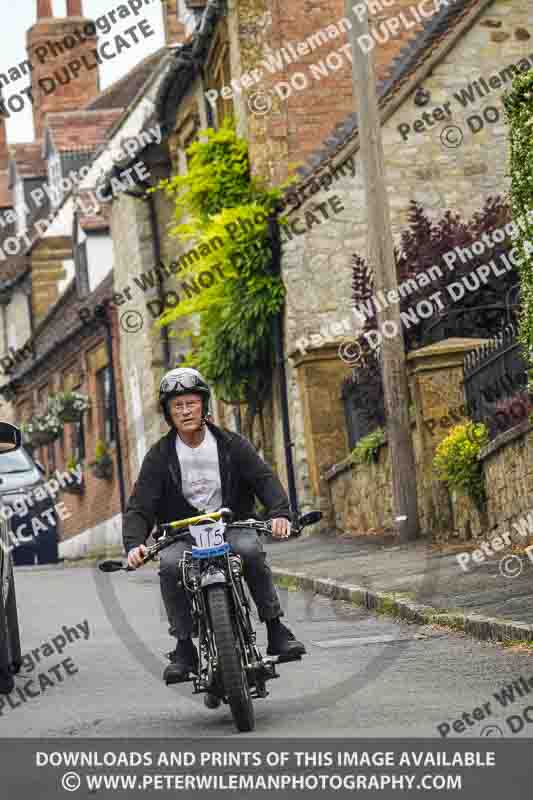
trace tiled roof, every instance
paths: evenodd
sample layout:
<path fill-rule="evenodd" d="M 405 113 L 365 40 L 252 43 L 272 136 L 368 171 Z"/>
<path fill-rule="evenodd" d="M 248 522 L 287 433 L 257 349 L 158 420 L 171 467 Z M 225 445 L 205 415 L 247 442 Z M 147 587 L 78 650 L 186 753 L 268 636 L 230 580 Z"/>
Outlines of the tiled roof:
<path fill-rule="evenodd" d="M 124 109 L 129 106 L 139 91 L 168 52 L 172 49 L 164 46 L 144 59 L 125 75 L 106 89 L 94 100 L 85 106 L 86 110 Z"/>
<path fill-rule="evenodd" d="M 46 125 L 54 147 L 58 152 L 87 151 L 93 151 L 105 141 L 107 132 L 122 113 L 122 108 L 99 110 L 87 110 L 57 113 L 49 113 L 46 117 Z"/>
<path fill-rule="evenodd" d="M 393 61 L 387 75 L 376 85 L 380 108 L 384 109 L 408 81 L 412 81 L 412 88 L 416 88 L 418 72 L 426 61 L 441 44 L 455 35 L 458 37 L 463 34 L 459 27 L 462 20 L 471 15 L 473 24 L 476 17 L 483 9 L 491 4 L 494 0 L 457 0 L 453 6 L 443 6 L 438 13 L 429 19 L 425 20 L 423 29 L 404 47 Z M 296 170 L 304 180 L 326 165 L 358 132 L 358 117 L 355 111 L 342 122 L 337 124 L 329 136 L 324 140 L 322 148 L 311 155 L 304 166 Z"/>
<path fill-rule="evenodd" d="M 28 269 L 29 261 L 21 249 L 21 253 L 14 255 L 8 255 L 5 261 L 0 262 L 0 284 L 11 283 L 26 273 Z M 0 228 L 0 248 L 3 244 L 9 237 L 16 237 L 16 223 L 11 223 Z"/>
<path fill-rule="evenodd" d="M 16 166 L 18 175 L 23 178 L 42 177 L 47 175 L 47 168 L 41 152 L 42 146 L 40 142 L 30 143 L 19 143 L 9 147 L 11 159 L 16 162 Z"/>
<path fill-rule="evenodd" d="M 79 310 L 81 305 L 92 310 L 113 293 L 113 276 L 111 272 L 81 304 L 76 291 L 74 279 L 60 298 L 51 309 L 47 316 L 40 322 L 32 337 L 36 350 L 35 359 L 25 360 L 10 375 L 10 382 L 14 380 L 18 382 L 22 379 L 28 378 L 33 382 L 37 378 L 29 374 L 41 368 L 49 370 L 49 360 L 55 351 L 85 327 L 88 333 L 94 333 L 94 327 L 85 323 L 80 319 Z"/>

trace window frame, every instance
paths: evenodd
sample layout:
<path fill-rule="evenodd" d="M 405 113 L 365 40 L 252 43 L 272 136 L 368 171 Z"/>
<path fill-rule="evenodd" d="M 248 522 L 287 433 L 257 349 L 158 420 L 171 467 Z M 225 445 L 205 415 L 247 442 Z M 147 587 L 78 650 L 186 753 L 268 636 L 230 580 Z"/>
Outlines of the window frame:
<path fill-rule="evenodd" d="M 108 445 L 112 445 L 116 443 L 116 431 L 117 421 L 114 417 L 113 400 L 113 390 L 111 369 L 109 364 L 99 369 L 95 374 L 96 389 L 98 412 L 98 420 L 99 438 Z M 105 377 L 107 375 L 109 388 L 106 396 Z"/>

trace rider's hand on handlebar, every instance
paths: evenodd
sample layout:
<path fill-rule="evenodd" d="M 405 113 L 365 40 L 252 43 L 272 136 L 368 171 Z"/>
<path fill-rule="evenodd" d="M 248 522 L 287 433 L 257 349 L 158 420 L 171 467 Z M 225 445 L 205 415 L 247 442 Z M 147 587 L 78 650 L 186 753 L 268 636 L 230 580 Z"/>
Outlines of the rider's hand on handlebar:
<path fill-rule="evenodd" d="M 128 566 L 132 569 L 136 569 L 142 564 L 143 560 L 147 553 L 147 549 L 145 545 L 141 545 L 129 551 L 127 560 Z"/>
<path fill-rule="evenodd" d="M 283 539 L 290 537 L 290 523 L 287 519 L 283 518 L 275 518 L 271 520 L 272 535 L 273 537 Z"/>

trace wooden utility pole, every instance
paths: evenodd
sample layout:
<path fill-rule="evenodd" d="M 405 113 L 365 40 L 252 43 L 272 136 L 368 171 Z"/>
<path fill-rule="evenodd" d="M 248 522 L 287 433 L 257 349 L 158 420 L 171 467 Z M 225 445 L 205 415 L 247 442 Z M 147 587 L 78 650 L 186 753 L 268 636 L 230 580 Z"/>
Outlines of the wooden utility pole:
<path fill-rule="evenodd" d="M 385 297 L 390 290 L 397 290 L 397 279 L 387 191 L 386 186 L 380 116 L 378 110 L 373 52 L 365 53 L 358 43 L 358 38 L 366 33 L 365 42 L 369 41 L 368 13 L 366 6 L 362 20 L 352 12 L 352 0 L 345 0 L 345 14 L 352 24 L 349 34 L 351 44 L 353 89 L 357 104 L 359 139 L 364 177 L 368 223 L 368 260 L 374 275 L 374 292 L 382 291 Z M 415 461 L 409 414 L 408 387 L 403 333 L 399 303 L 392 301 L 388 307 L 377 313 L 378 329 L 381 333 L 382 372 L 388 440 L 391 459 L 393 491 L 393 516 L 402 543 L 416 539 L 419 534 L 419 526 Z"/>

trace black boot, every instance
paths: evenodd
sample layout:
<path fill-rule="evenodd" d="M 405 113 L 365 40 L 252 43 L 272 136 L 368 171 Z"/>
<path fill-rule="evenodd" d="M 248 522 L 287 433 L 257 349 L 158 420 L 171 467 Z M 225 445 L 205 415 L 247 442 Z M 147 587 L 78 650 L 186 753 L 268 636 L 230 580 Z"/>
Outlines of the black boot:
<path fill-rule="evenodd" d="M 268 635 L 268 640 L 267 655 L 277 655 L 292 658 L 297 658 L 306 653 L 305 646 L 295 638 L 294 634 L 276 618 L 266 622 Z"/>
<path fill-rule="evenodd" d="M 175 651 L 169 654 L 171 663 L 166 668 L 163 675 L 163 679 L 167 685 L 178 683 L 188 680 L 190 672 L 197 673 L 198 667 L 198 653 L 196 648 L 191 639 L 178 640 Z"/>

